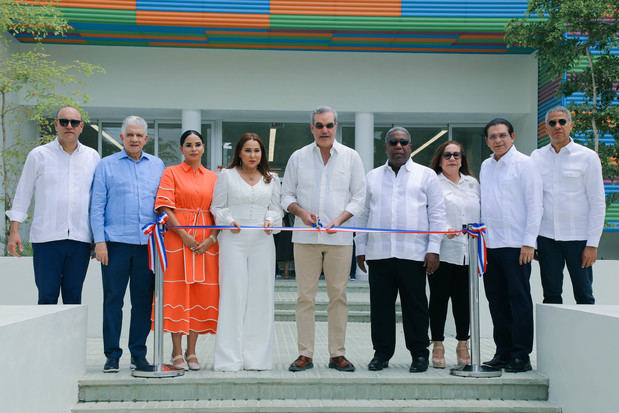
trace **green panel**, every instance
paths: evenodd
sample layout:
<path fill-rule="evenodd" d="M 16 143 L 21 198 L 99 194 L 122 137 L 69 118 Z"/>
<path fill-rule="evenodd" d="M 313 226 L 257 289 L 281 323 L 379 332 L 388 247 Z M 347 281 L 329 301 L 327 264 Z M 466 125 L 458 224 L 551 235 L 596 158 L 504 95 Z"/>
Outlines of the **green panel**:
<path fill-rule="evenodd" d="M 400 17 L 332 16 L 300 15 L 270 15 L 270 29 L 340 30 L 395 31 L 401 30 L 408 31 L 439 31 L 456 32 L 460 31 L 471 32 L 503 32 L 505 23 L 511 19 L 505 18 L 478 18 Z"/>
<path fill-rule="evenodd" d="M 550 138 L 547 136 L 544 137 L 538 140 L 537 147 L 540 148 L 550 143 Z"/>
<path fill-rule="evenodd" d="M 67 20 L 77 22 L 100 23 L 123 24 L 136 24 L 136 10 L 122 10 L 106 9 L 84 8 L 77 8 L 59 7 Z"/>

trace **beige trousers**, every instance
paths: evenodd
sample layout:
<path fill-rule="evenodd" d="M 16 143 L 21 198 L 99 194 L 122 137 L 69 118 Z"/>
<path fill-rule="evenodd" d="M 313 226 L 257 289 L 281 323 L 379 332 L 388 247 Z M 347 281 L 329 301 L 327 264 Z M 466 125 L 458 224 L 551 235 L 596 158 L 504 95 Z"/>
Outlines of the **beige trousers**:
<path fill-rule="evenodd" d="M 352 245 L 301 244 L 294 242 L 294 254 L 296 278 L 298 290 L 298 297 L 296 307 L 296 320 L 298 335 L 298 347 L 300 355 L 312 358 L 314 353 L 315 333 L 315 299 L 321 270 L 324 272 L 329 300 L 328 309 L 328 350 L 331 357 L 341 356 L 345 354 L 345 338 L 348 310 L 346 298 L 346 287 L 349 276 L 352 256 Z"/>

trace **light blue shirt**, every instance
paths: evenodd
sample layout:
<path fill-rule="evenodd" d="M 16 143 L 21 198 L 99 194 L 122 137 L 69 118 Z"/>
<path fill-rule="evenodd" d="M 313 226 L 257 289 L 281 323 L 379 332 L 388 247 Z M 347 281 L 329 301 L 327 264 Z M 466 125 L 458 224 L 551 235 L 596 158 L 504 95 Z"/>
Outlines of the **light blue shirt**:
<path fill-rule="evenodd" d="M 143 152 L 140 159 L 136 163 L 124 150 L 103 158 L 96 168 L 94 176 L 90 206 L 90 221 L 95 243 L 107 241 L 118 242 L 139 245 L 147 244 L 147 238 L 142 232 L 142 226 L 155 220 L 156 216 L 154 209 L 155 198 L 159 185 L 160 179 L 165 167 L 161 159 Z"/>

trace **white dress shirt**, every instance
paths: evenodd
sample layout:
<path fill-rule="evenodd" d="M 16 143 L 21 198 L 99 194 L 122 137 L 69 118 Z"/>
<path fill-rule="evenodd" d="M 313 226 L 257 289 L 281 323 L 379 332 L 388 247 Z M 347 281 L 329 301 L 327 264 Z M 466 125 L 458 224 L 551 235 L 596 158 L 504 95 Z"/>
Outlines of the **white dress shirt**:
<path fill-rule="evenodd" d="M 30 242 L 46 242 L 67 239 L 91 243 L 92 237 L 89 222 L 89 209 L 90 191 L 95 169 L 100 159 L 96 151 L 79 143 L 71 155 L 64 151 L 57 138 L 52 142 L 35 148 L 28 154 L 16 191 L 11 210 L 5 212 L 11 221 L 22 222 L 27 218 L 30 202 L 34 194 L 34 214 L 30 231 Z"/>
<path fill-rule="evenodd" d="M 458 230 L 462 229 L 463 225 L 480 222 L 480 193 L 479 184 L 476 179 L 468 175 L 461 174 L 457 185 L 449 179 L 442 173 L 439 173 L 439 179 L 445 200 L 446 216 L 447 227 Z M 468 245 L 467 236 L 463 234 L 459 234 L 449 240 L 446 236 L 441 240 L 440 257 L 440 261 L 458 265 L 468 265 Z"/>
<path fill-rule="evenodd" d="M 362 213 L 366 190 L 364 177 L 365 171 L 359 154 L 354 150 L 335 141 L 330 151 L 331 155 L 327 163 L 323 162 L 319 147 L 314 142 L 299 149 L 292 154 L 287 164 L 283 181 L 281 206 L 285 211 L 294 202 L 298 203 L 302 208 L 319 216 L 321 222 L 325 227 L 346 210 L 354 216 Z M 292 237 L 292 242 L 297 243 L 339 245 L 352 245 L 352 233 L 340 232 L 329 234 L 324 231 L 316 232 L 308 232 L 294 231 Z M 295 219 L 295 227 L 307 227 L 301 219 Z"/>
<path fill-rule="evenodd" d="M 603 230 L 606 204 L 601 164 L 598 156 L 594 151 L 574 142 L 570 137 L 570 142 L 557 153 L 550 144 L 534 151 L 531 156 L 541 175 L 543 183 L 543 201 L 544 209 L 539 235 L 559 241 L 586 240 L 586 246 L 597 247 Z"/>
<path fill-rule="evenodd" d="M 536 241 L 539 231 L 542 214 L 542 182 L 534 163 L 529 157 L 521 153 L 512 145 L 508 152 L 496 161 L 493 154 L 482 163 L 480 175 L 481 203 L 481 218 L 487 227 L 486 244 L 488 248 L 520 248 L 524 246 L 536 247 Z"/>
<path fill-rule="evenodd" d="M 413 162 L 410 158 L 399 170 L 397 176 L 388 163 L 372 170 L 367 174 L 367 194 L 364 211 L 357 219 L 357 224 L 362 227 L 389 229 L 403 229 L 421 231 L 446 231 L 446 215 L 442 190 L 436 173 L 431 169 Z M 418 261 L 424 261 L 426 253 L 439 253 L 443 234 L 358 233 L 355 239 L 356 255 L 365 255 L 366 260 L 397 258 Z"/>

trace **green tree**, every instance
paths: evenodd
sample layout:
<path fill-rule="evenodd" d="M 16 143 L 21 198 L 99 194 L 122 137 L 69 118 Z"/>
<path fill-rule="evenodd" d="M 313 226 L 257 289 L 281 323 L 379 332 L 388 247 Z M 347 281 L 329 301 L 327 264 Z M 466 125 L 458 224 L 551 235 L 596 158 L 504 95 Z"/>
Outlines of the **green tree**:
<path fill-rule="evenodd" d="M 577 92 L 584 92 L 584 103 L 571 104 L 569 108 L 573 112 L 574 133 L 588 141 L 588 145 L 598 153 L 602 162 L 604 177 L 614 183 L 619 175 L 617 164 L 619 145 L 617 141 L 617 122 L 619 118 L 619 105 L 617 105 L 617 93 L 619 85 L 619 56 L 615 53 L 619 45 L 619 1 L 613 0 L 528 0 L 528 9 L 524 18 L 514 19 L 507 23 L 505 40 L 509 46 L 536 48 L 540 67 L 555 78 L 565 76 L 558 93 L 568 97 Z M 616 139 L 614 145 L 599 145 L 599 139 L 605 135 L 610 135 Z M 611 197 L 607 200 L 610 204 L 615 201 L 615 197 Z"/>
<path fill-rule="evenodd" d="M 68 64 L 60 65 L 45 51 L 42 41 L 49 36 L 64 36 L 71 28 L 60 11 L 51 2 L 18 0 L 0 0 L 0 111 L 2 163 L 2 199 L 5 211 L 10 209 L 14 188 L 26 155 L 33 146 L 50 141 L 55 135 L 49 120 L 53 118 L 58 107 L 69 105 L 79 107 L 90 99 L 84 92 L 85 78 L 95 73 L 104 73 L 103 67 L 76 60 Z M 34 45 L 25 51 L 11 52 L 11 34 L 26 34 L 32 38 Z M 34 121 L 40 127 L 40 139 L 36 143 L 21 136 L 21 125 L 27 121 Z M 7 240 L 9 223 L 5 221 L 5 231 L 3 240 Z"/>

